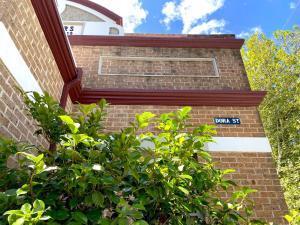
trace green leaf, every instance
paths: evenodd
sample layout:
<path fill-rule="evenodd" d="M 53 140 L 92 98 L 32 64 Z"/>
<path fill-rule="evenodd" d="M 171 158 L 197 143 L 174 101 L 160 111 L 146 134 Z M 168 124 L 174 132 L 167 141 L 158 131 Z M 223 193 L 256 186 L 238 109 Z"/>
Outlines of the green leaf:
<path fill-rule="evenodd" d="M 81 222 L 71 221 L 72 222 L 68 222 L 67 225 L 82 225 L 82 223 Z"/>
<path fill-rule="evenodd" d="M 146 210 L 143 204 L 133 204 L 133 206 L 136 210 L 137 209 L 141 210 L 146 211 Z"/>
<path fill-rule="evenodd" d="M 104 218 L 102 218 L 97 221 L 100 225 L 111 225 L 112 224 L 111 220 Z"/>
<path fill-rule="evenodd" d="M 285 215 L 284 217 L 290 224 L 293 220 L 293 217 L 292 217 L 289 215 Z"/>
<path fill-rule="evenodd" d="M 44 156 L 44 154 L 39 154 L 41 155 L 35 156 L 35 155 L 24 152 L 19 152 L 16 154 L 21 154 L 23 155 L 29 160 L 35 163 L 37 163 L 43 160 Z"/>
<path fill-rule="evenodd" d="M 21 211 L 25 214 L 30 214 L 32 206 L 28 203 L 26 203 L 21 206 Z"/>
<path fill-rule="evenodd" d="M 82 224 L 87 224 L 88 219 L 86 215 L 79 211 L 75 212 L 72 212 L 72 218 L 76 221 L 81 223 Z"/>
<path fill-rule="evenodd" d="M 65 220 L 69 218 L 69 212 L 67 210 L 63 209 L 59 210 L 55 210 L 55 211 L 53 210 L 49 212 L 50 216 L 54 219 L 57 220 Z"/>
<path fill-rule="evenodd" d="M 184 193 L 184 194 L 189 195 L 189 191 L 183 187 L 182 186 L 178 186 L 178 189 Z"/>
<path fill-rule="evenodd" d="M 72 118 L 71 117 L 66 115 L 61 115 L 63 116 L 59 116 L 59 117 L 69 128 L 73 134 L 76 134 L 78 131 L 79 126 L 80 128 L 80 124 L 74 122 Z"/>
<path fill-rule="evenodd" d="M 25 223 L 25 219 L 24 218 L 20 218 L 18 219 L 14 222 L 10 225 L 23 225 Z"/>
<path fill-rule="evenodd" d="M 40 174 L 40 173 L 44 172 L 44 168 L 46 167 L 44 161 L 38 161 L 35 165 L 35 170 L 36 174 Z"/>
<path fill-rule="evenodd" d="M 184 107 L 180 109 L 179 109 L 177 113 L 178 113 L 178 117 L 181 119 L 183 119 L 187 118 L 189 114 L 192 109 L 191 107 L 187 106 L 188 107 Z"/>
<path fill-rule="evenodd" d="M 15 196 L 16 194 L 17 189 L 8 189 L 10 190 L 6 190 L 5 193 L 6 196 Z"/>
<path fill-rule="evenodd" d="M 8 210 L 10 211 L 6 211 L 3 215 L 13 215 L 13 214 L 21 216 L 24 215 L 23 211 L 21 210 Z"/>
<path fill-rule="evenodd" d="M 154 117 L 156 116 L 156 115 L 150 112 L 145 112 L 141 114 L 137 114 L 136 117 L 136 119 L 138 123 L 139 128 L 144 128 L 148 126 L 149 124 L 149 120 Z"/>
<path fill-rule="evenodd" d="M 35 212 L 44 211 L 45 209 L 45 205 L 43 201 L 42 200 L 38 200 L 38 199 L 34 201 L 33 206 L 33 212 Z"/>
<path fill-rule="evenodd" d="M 208 162 L 211 162 L 212 161 L 212 157 L 211 156 L 208 152 L 204 151 L 200 151 L 196 153 L 200 156 L 200 157 Z"/>
<path fill-rule="evenodd" d="M 89 220 L 93 222 L 94 222 L 98 221 L 101 217 L 102 215 L 101 210 L 97 209 L 93 209 L 93 210 L 87 212 L 86 215 Z"/>
<path fill-rule="evenodd" d="M 97 106 L 94 102 L 93 104 L 89 104 L 87 105 L 81 104 L 79 105 L 80 109 L 80 111 L 84 113 L 86 115 L 92 112 Z"/>
<path fill-rule="evenodd" d="M 48 223 L 47 221 L 47 225 L 61 225 L 58 223 L 53 221 L 49 221 Z"/>
<path fill-rule="evenodd" d="M 128 219 L 126 218 L 117 218 L 117 222 L 119 222 L 116 224 L 121 225 L 129 225 Z"/>
<path fill-rule="evenodd" d="M 232 169 L 225 169 L 227 170 L 223 170 L 222 172 L 224 175 L 227 174 L 236 172 L 236 170 Z"/>
<path fill-rule="evenodd" d="M 134 225 L 149 225 L 146 221 L 142 220 L 137 220 L 139 221 L 135 221 L 134 223 L 131 224 Z"/>
<path fill-rule="evenodd" d="M 130 216 L 134 217 L 136 219 L 140 219 L 144 217 L 142 212 L 138 211 L 133 210 L 135 211 L 131 211 L 127 214 Z"/>
<path fill-rule="evenodd" d="M 67 151 L 66 149 L 66 154 L 68 158 L 69 158 L 73 161 L 77 162 L 81 162 L 85 159 L 84 158 L 78 151 L 70 149 L 68 149 Z"/>
<path fill-rule="evenodd" d="M 193 180 L 193 178 L 189 175 L 185 174 L 179 175 L 179 177 L 183 179 Z"/>
<path fill-rule="evenodd" d="M 23 186 L 16 191 L 17 196 L 23 195 L 28 193 L 30 189 L 29 190 L 29 185 L 27 184 L 23 184 L 25 185 L 21 185 Z"/>
<path fill-rule="evenodd" d="M 98 192 L 93 192 L 92 195 L 92 200 L 95 205 L 101 207 L 103 207 L 104 203 L 104 197 L 102 193 Z"/>

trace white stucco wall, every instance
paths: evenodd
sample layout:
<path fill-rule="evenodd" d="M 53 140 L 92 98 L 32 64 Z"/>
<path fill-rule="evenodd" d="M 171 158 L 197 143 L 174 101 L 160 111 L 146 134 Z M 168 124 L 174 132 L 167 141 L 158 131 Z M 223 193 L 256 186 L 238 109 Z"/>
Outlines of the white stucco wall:
<path fill-rule="evenodd" d="M 67 6 L 65 5 L 69 5 L 80 9 L 94 15 L 104 21 L 105 22 L 99 21 L 100 22 L 90 21 L 63 21 L 63 24 L 68 27 L 66 30 L 68 35 L 109 35 L 110 28 L 115 28 L 119 30 L 119 34 L 117 35 L 124 35 L 124 30 L 122 26 L 118 25 L 115 21 L 104 15 L 92 9 L 74 2 L 68 1 L 62 0 L 64 1 L 58 1 L 58 8 L 61 15 Z M 74 30 L 75 31 L 70 31 L 70 26 L 73 26 Z"/>

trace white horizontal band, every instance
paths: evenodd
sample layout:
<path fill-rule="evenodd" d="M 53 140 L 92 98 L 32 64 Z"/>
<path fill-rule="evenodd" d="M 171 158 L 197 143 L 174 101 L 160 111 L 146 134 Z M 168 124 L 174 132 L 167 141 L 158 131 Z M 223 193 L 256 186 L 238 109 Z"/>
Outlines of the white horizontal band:
<path fill-rule="evenodd" d="M 237 152 L 271 152 L 272 150 L 269 141 L 267 137 L 214 137 L 215 143 L 208 143 L 205 148 L 209 151 L 218 151 Z"/>
<path fill-rule="evenodd" d="M 215 137 L 213 138 L 215 142 L 208 143 L 204 146 L 207 151 L 216 152 L 271 152 L 271 147 L 269 143 L 268 138 L 264 137 Z M 144 141 L 140 144 L 144 147 L 154 149 L 155 147 L 154 143 L 150 141 Z"/>
<path fill-rule="evenodd" d="M 28 67 L 22 56 L 18 50 L 12 39 L 9 34 L 3 22 L 0 22 L 0 58 L 3 62 L 12 75 L 19 84 L 20 86 L 25 92 L 34 91 L 39 92 L 37 93 L 43 94 L 42 90 L 35 78 Z"/>

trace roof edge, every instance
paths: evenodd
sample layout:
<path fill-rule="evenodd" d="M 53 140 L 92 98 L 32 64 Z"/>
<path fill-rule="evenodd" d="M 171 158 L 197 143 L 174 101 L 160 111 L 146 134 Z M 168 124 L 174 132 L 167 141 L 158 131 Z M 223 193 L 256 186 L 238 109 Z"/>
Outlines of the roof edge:
<path fill-rule="evenodd" d="M 104 35 L 106 36 L 86 35 L 73 35 L 68 37 L 71 45 L 96 46 L 117 46 L 140 47 L 158 47 L 181 48 L 208 48 L 231 49 L 240 49 L 244 43 L 244 39 L 228 38 L 221 38 L 212 37 L 182 36 L 165 36 L 167 37 L 160 36 L 142 36 L 138 35 L 124 36 L 112 36 Z"/>

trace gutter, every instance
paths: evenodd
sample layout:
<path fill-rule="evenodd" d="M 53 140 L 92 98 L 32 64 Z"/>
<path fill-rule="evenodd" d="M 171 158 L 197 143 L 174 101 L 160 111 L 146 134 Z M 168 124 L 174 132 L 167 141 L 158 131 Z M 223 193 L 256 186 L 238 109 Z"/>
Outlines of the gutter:
<path fill-rule="evenodd" d="M 64 84 L 61 96 L 60 102 L 60 106 L 65 109 L 66 107 L 68 96 L 70 92 L 71 89 L 72 91 L 72 88 L 77 87 L 79 85 L 81 85 L 82 74 L 83 72 L 81 68 L 78 68 L 77 71 L 76 76 L 77 77 L 72 80 L 71 80 Z M 75 100 L 79 98 L 79 96 L 78 95 L 75 99 Z"/>

